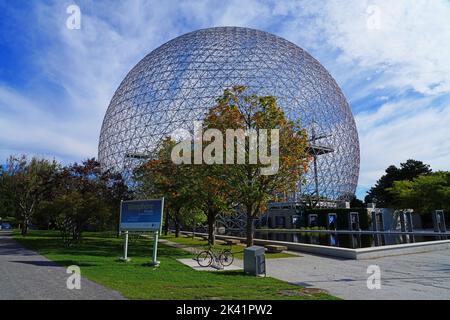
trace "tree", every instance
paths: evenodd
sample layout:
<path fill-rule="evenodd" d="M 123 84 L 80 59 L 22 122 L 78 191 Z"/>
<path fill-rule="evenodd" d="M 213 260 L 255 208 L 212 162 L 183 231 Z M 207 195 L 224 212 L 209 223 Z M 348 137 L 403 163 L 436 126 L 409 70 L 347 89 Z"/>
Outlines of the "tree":
<path fill-rule="evenodd" d="M 5 191 L 6 185 L 6 176 L 4 168 L 0 164 L 0 218 L 4 217 L 11 213 L 7 211 L 9 211 L 8 198 L 4 195 L 6 195 Z"/>
<path fill-rule="evenodd" d="M 233 210 L 243 210 L 247 215 L 247 245 L 253 245 L 253 221 L 265 208 L 269 199 L 278 193 L 295 191 L 301 175 L 307 170 L 308 160 L 306 132 L 296 123 L 286 119 L 284 114 L 277 105 L 274 97 L 263 97 L 246 93 L 246 87 L 238 86 L 231 89 L 227 89 L 217 101 L 217 105 L 210 109 L 203 123 L 204 133 L 200 129 L 200 140 L 211 141 L 209 145 L 201 143 L 199 148 L 195 141 L 198 133 L 194 129 L 194 146 L 190 135 L 177 143 L 167 138 L 152 159 L 135 171 L 135 180 L 139 182 L 140 194 L 166 197 L 168 208 L 176 226 L 176 236 L 179 231 L 179 224 L 186 209 L 203 211 L 207 218 L 210 245 L 215 243 L 215 222 L 218 214 L 227 213 Z M 259 147 L 253 143 L 258 140 L 259 135 Z M 230 129 L 234 135 L 228 138 Z M 201 162 L 196 158 L 200 154 Z M 175 162 L 174 158 L 183 159 Z M 194 154 L 192 163 L 192 150 Z"/>
<path fill-rule="evenodd" d="M 41 203 L 45 200 L 53 187 L 54 179 L 59 167 L 55 160 L 51 161 L 34 157 L 29 161 L 26 156 L 17 157 L 11 156 L 7 161 L 6 169 L 2 173 L 1 193 L 6 200 L 7 204 L 17 217 L 20 222 L 22 235 L 26 235 L 30 224 Z"/>
<path fill-rule="evenodd" d="M 104 229 L 112 227 L 111 222 L 117 221 L 118 211 L 120 199 L 128 195 L 128 190 L 120 175 L 114 175 L 107 171 L 102 171 L 98 162 L 94 159 L 88 159 L 81 164 L 75 163 L 72 165 L 64 167 L 57 175 L 55 179 L 56 190 L 48 200 L 43 203 L 42 211 L 48 212 L 49 216 L 61 233 L 64 243 L 68 245 L 81 240 L 82 233 L 88 226 L 93 226 L 98 230 Z"/>
<path fill-rule="evenodd" d="M 191 176 L 187 167 L 174 164 L 171 158 L 171 150 L 176 143 L 167 138 L 162 143 L 160 147 L 156 152 L 154 158 L 136 169 L 134 172 L 134 180 L 138 182 L 137 196 L 142 198 L 149 197 L 165 197 L 166 215 L 171 217 L 175 225 L 175 236 L 179 236 L 182 219 L 181 215 L 183 207 L 188 207 L 191 199 L 190 180 Z M 169 225 L 166 223 L 166 229 Z"/>
<path fill-rule="evenodd" d="M 108 176 L 106 190 L 105 201 L 110 204 L 112 212 L 109 221 L 111 227 L 115 229 L 119 236 L 119 215 L 118 213 L 120 209 L 121 201 L 129 200 L 133 198 L 133 194 L 132 190 L 130 190 L 123 177 L 120 173 L 113 173 L 108 171 L 104 173 Z"/>
<path fill-rule="evenodd" d="M 426 214 L 436 210 L 446 210 L 448 213 L 450 209 L 450 172 L 438 172 L 420 176 L 412 180 L 395 181 L 393 187 L 388 189 L 392 197 L 395 207 L 403 209 L 413 209 L 419 213 Z"/>
<path fill-rule="evenodd" d="M 167 218 L 171 217 L 175 225 L 175 235 L 178 237 L 180 230 L 181 223 L 192 223 L 192 214 L 197 213 L 201 213 L 205 215 L 208 227 L 209 241 L 211 245 L 215 245 L 215 222 L 218 214 L 228 212 L 230 208 L 229 189 L 220 176 L 220 172 L 217 171 L 217 166 L 204 164 L 195 165 L 191 163 L 175 164 L 172 158 L 172 153 L 177 143 L 167 138 L 163 142 L 153 159 L 135 170 L 134 177 L 139 185 L 138 190 L 138 194 L 143 197 L 165 197 L 166 208 L 166 215 L 165 232 L 167 232 L 168 224 Z"/>
<path fill-rule="evenodd" d="M 216 221 L 219 214 L 229 214 L 233 209 L 233 201 L 231 194 L 232 186 L 228 184 L 226 178 L 222 177 L 224 173 L 218 165 L 202 164 L 198 166 L 189 166 L 193 177 L 190 181 L 191 185 L 190 189 L 192 193 L 192 195 L 190 199 L 194 201 L 190 206 L 194 209 L 200 210 L 206 216 L 206 220 L 208 227 L 208 241 L 210 245 L 215 245 L 215 233 Z"/>
<path fill-rule="evenodd" d="M 34 157 L 29 160 L 26 156 L 17 157 L 11 156 L 7 161 L 6 165 L 0 168 L 0 215 L 16 216 L 23 235 L 26 235 L 30 223 L 37 223 L 48 228 L 55 226 L 64 232 L 64 239 L 70 233 L 73 241 L 80 240 L 82 231 L 88 226 L 92 226 L 98 229 L 105 229 L 117 224 L 120 199 L 128 199 L 131 195 L 126 184 L 120 175 L 101 170 L 100 165 L 95 159 L 89 159 L 80 164 L 75 164 L 64 167 L 55 161 L 51 161 Z"/>
<path fill-rule="evenodd" d="M 193 236 L 198 225 L 203 225 L 206 221 L 206 217 L 204 213 L 201 209 L 197 208 L 193 207 L 195 208 L 182 208 L 181 216 L 182 220 L 184 226 L 188 226 L 193 230 Z"/>
<path fill-rule="evenodd" d="M 110 209 L 103 199 L 97 197 L 93 194 L 82 194 L 80 191 L 72 190 L 62 194 L 51 203 L 51 207 L 56 227 L 60 232 L 64 243 L 68 246 L 80 241 L 82 233 L 88 225 L 101 225 L 104 219 L 110 216 Z"/>
<path fill-rule="evenodd" d="M 353 208 L 364 208 L 365 206 L 363 201 L 359 199 L 355 196 L 354 196 L 351 201 L 350 203 L 350 207 Z"/>
<path fill-rule="evenodd" d="M 246 88 L 242 86 L 236 86 L 231 89 L 225 90 L 223 96 L 218 99 L 218 104 L 209 111 L 204 122 L 205 129 L 217 130 L 211 132 L 216 144 L 211 153 L 211 157 L 220 164 L 220 160 L 226 158 L 226 164 L 214 166 L 215 176 L 225 187 L 234 203 L 247 215 L 247 246 L 253 245 L 253 221 L 266 209 L 267 203 L 276 193 L 287 193 L 295 191 L 301 176 L 306 172 L 309 159 L 307 151 L 307 136 L 298 123 L 286 119 L 284 114 L 278 106 L 274 97 L 247 93 Z M 235 130 L 232 139 L 228 139 L 229 130 Z M 223 145 L 223 154 L 219 154 L 218 150 L 219 144 Z M 220 141 L 220 134 L 227 137 L 227 141 Z M 265 136 L 268 142 L 264 146 Z M 255 146 L 256 137 L 259 145 Z M 255 157 L 256 150 L 259 156 Z"/>
<path fill-rule="evenodd" d="M 387 190 L 392 187 L 395 181 L 409 180 L 410 181 L 419 176 L 430 174 L 432 171 L 429 165 L 422 163 L 424 162 L 413 160 L 408 160 L 404 163 L 400 163 L 400 169 L 393 165 L 388 167 L 386 170 L 386 174 L 381 177 L 374 186 L 369 190 L 365 199 L 365 203 L 375 203 L 379 207 L 388 207 L 393 205 L 393 199 L 392 194 Z"/>

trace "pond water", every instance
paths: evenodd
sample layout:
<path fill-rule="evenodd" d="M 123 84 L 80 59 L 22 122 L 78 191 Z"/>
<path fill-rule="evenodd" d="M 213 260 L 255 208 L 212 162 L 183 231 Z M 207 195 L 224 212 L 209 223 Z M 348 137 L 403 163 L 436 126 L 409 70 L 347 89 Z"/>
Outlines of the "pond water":
<path fill-rule="evenodd" d="M 446 240 L 450 237 L 446 236 L 437 236 L 386 234 L 347 234 L 325 233 L 280 232 L 268 231 L 255 231 L 255 238 L 260 239 L 289 242 L 329 246 L 355 249 L 400 244 L 433 241 L 442 240 Z M 243 235 L 233 234 L 236 236 L 241 236 Z"/>

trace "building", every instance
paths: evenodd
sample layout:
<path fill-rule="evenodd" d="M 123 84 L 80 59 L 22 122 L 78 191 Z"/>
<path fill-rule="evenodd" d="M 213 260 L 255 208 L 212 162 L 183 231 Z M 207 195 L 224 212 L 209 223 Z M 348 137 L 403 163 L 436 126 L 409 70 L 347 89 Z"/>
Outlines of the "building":
<path fill-rule="evenodd" d="M 297 192 L 287 196 L 282 200 L 296 203 L 302 199 L 313 199 L 317 203 L 346 202 L 354 196 L 358 180 L 360 157 L 358 135 L 351 110 L 339 86 L 323 66 L 303 49 L 284 39 L 269 33 L 247 28 L 229 27 L 218 27 L 191 32 L 169 41 L 147 55 L 130 71 L 115 93 L 107 110 L 101 130 L 99 146 L 99 160 L 103 168 L 118 171 L 129 175 L 133 168 L 147 159 L 163 139 L 176 129 L 183 128 L 189 130 L 194 120 L 202 120 L 208 108 L 214 106 L 216 98 L 222 94 L 224 89 L 237 85 L 244 85 L 252 92 L 262 95 L 275 96 L 279 105 L 290 120 L 298 120 L 309 133 L 310 171 L 300 179 Z"/>

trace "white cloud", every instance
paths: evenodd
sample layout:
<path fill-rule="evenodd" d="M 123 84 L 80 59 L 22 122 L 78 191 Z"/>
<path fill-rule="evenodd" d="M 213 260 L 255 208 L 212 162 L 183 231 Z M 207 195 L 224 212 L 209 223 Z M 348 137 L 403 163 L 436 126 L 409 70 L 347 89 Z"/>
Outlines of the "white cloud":
<path fill-rule="evenodd" d="M 78 159 L 82 154 L 86 157 L 96 153 L 94 145 L 86 143 L 86 138 L 90 135 L 85 133 L 80 118 L 74 117 L 66 121 L 57 118 L 50 112 L 46 112 L 44 107 L 38 105 L 31 98 L 27 98 L 11 89 L 0 85 L 0 123 L 2 142 L 2 146 L 0 149 L 0 158 L 2 162 L 11 154 L 27 154 L 31 153 L 47 157 L 51 157 L 55 156 L 59 159 L 73 158 Z"/>
<path fill-rule="evenodd" d="M 383 0 L 330 0 L 325 2 L 295 1 L 280 1 L 278 13 L 293 17 L 281 26 L 280 31 L 285 37 L 306 48 L 326 66 L 344 89 L 348 99 L 353 102 L 360 137 L 361 153 L 361 171 L 359 185 L 364 189 L 374 184 L 390 164 L 398 165 L 410 158 L 421 160 L 432 165 L 433 169 L 449 170 L 450 158 L 450 60 L 450 2 L 445 0 L 419 1 L 399 0 L 395 1 Z M 379 8 L 380 29 L 368 28 L 367 22 L 374 14 L 366 9 L 373 4 Z"/>
<path fill-rule="evenodd" d="M 396 0 L 344 0 L 315 1 L 305 0 L 263 1 L 252 0 L 208 1 L 149 1 L 137 0 L 116 2 L 79 0 L 78 4 L 82 12 L 82 30 L 68 30 L 65 25 L 67 3 L 57 1 L 35 3 L 34 21 L 29 22 L 27 37 L 45 39 L 29 58 L 39 72 L 39 77 L 30 76 L 30 83 L 24 84 L 23 88 L 0 86 L 0 159 L 5 158 L 10 151 L 57 154 L 64 158 L 76 160 L 96 156 L 99 132 L 104 113 L 114 91 L 129 70 L 144 56 L 159 45 L 179 35 L 194 29 L 222 25 L 236 25 L 270 30 L 305 48 L 316 57 L 331 71 L 358 112 L 356 118 L 360 134 L 362 155 L 360 184 L 364 186 L 372 185 L 388 165 L 414 158 L 430 163 L 434 168 L 449 169 L 450 158 L 448 137 L 450 96 L 445 100 L 449 102 L 438 111 L 435 106 L 439 98 L 450 92 L 450 3 L 444 0 Z M 367 29 L 368 5 L 377 5 L 381 11 L 380 30 Z M 64 89 L 63 94 L 54 95 L 51 91 L 27 91 L 43 78 Z M 364 101 L 370 96 L 378 109 L 365 111 Z M 419 99 L 408 96 L 409 91 L 419 93 Z"/>
<path fill-rule="evenodd" d="M 79 160 L 97 155 L 98 138 L 103 117 L 114 91 L 130 69 L 150 51 L 170 38 L 179 34 L 181 30 L 175 24 L 177 16 L 172 16 L 170 4 L 155 6 L 145 1 L 133 1 L 126 3 L 117 3 L 113 7 L 100 3 L 94 5 L 86 1 L 80 3 L 82 18 L 81 30 L 70 30 L 66 28 L 66 4 L 55 1 L 49 4 L 38 3 L 35 7 L 34 20 L 30 22 L 33 32 L 29 31 L 30 43 L 37 43 L 33 54 L 28 58 L 38 72 L 29 74 L 29 82 L 18 88 L 0 86 L 0 126 L 1 130 L 0 159 L 4 159 L 11 153 L 19 153 L 48 155 L 55 154 L 64 159 Z M 42 78 L 51 83 L 51 89 L 39 87 L 39 82 Z M 57 94 L 52 91 L 56 87 Z"/>
<path fill-rule="evenodd" d="M 334 50 L 339 50 L 339 60 L 349 66 L 356 64 L 362 69 L 380 72 L 384 75 L 377 84 L 381 84 L 403 90 L 410 88 L 424 94 L 438 94 L 450 91 L 450 25 L 450 2 L 443 0 L 417 0 L 413 2 L 409 0 L 399 0 L 395 1 L 385 0 L 331 0 L 324 2 L 317 2 L 313 5 L 307 1 L 291 3 L 288 11 L 294 16 L 293 20 L 286 24 L 282 31 L 295 40 L 305 41 L 307 46 L 313 49 L 320 47 L 323 52 L 325 45 Z M 374 19 L 374 12 L 366 10 L 371 6 L 376 6 L 379 10 L 379 29 L 368 28 L 368 19 Z M 304 11 L 313 18 L 306 22 Z M 307 29 L 307 35 L 303 34 L 302 29 Z"/>
<path fill-rule="evenodd" d="M 450 102 L 442 107 L 431 107 L 433 100 L 429 98 L 415 100 L 404 100 L 394 103 L 387 103 L 374 112 L 365 112 L 357 115 L 356 120 L 360 137 L 361 151 L 361 172 L 360 185 L 364 187 L 370 187 L 383 173 L 388 166 L 393 164 L 398 165 L 408 159 L 417 159 L 431 165 L 434 170 L 449 170 L 450 148 L 449 130 L 450 126 Z"/>
<path fill-rule="evenodd" d="M 33 99 L 38 93 L 25 91 L 26 84 L 23 88 L 0 88 L 0 93 L 3 103 L 0 121 L 2 132 L 0 151 L 0 158 L 4 159 L 11 150 L 26 153 L 35 153 L 44 150 L 50 154 L 60 154 L 66 158 L 78 159 L 96 156 L 99 135 L 103 116 L 116 88 L 129 70 L 148 53 L 166 41 L 191 30 L 189 25 L 195 25 L 194 29 L 216 25 L 245 25 L 262 16 L 270 19 L 270 11 L 255 0 L 246 2 L 234 1 L 226 4 L 217 1 L 215 6 L 209 1 L 192 1 L 179 3 L 178 1 L 150 1 L 137 0 L 118 2 L 113 5 L 107 2 L 78 1 L 81 12 L 81 30 L 69 30 L 66 26 L 66 3 L 55 1 L 46 4 L 38 3 L 34 6 L 33 21 L 28 21 L 28 36 L 37 44 L 30 59 L 38 71 L 39 78 L 52 82 L 63 94 L 54 101 L 54 93 L 49 90 L 41 92 L 38 100 Z M 37 82 L 34 75 L 30 74 L 29 83 Z"/>

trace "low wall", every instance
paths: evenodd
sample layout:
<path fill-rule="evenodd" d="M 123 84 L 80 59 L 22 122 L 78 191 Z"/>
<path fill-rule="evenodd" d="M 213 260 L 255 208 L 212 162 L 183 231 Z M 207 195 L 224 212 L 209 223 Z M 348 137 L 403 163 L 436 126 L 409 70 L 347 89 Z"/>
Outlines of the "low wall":
<path fill-rule="evenodd" d="M 369 248 L 354 249 L 358 252 L 357 253 L 356 259 L 373 259 L 382 257 L 399 255 L 419 253 L 442 250 L 446 250 L 450 249 L 450 240 L 442 240 L 440 241 L 433 241 L 414 243 L 394 245 Z"/>
<path fill-rule="evenodd" d="M 254 239 L 254 243 L 258 245 L 279 245 L 286 246 L 288 250 L 308 253 L 346 259 L 358 260 L 373 259 L 389 256 L 391 256 L 427 252 L 441 250 L 446 250 L 450 249 L 450 240 L 433 241 L 385 246 L 365 248 L 355 249 L 332 247 L 317 245 L 269 240 L 258 239 Z M 246 239 L 242 237 L 227 236 L 221 235 L 216 235 L 216 239 L 234 239 L 242 241 Z M 207 233 L 195 233 L 195 235 L 203 236 Z M 186 232 L 182 231 L 183 234 L 192 234 L 192 232 Z"/>

